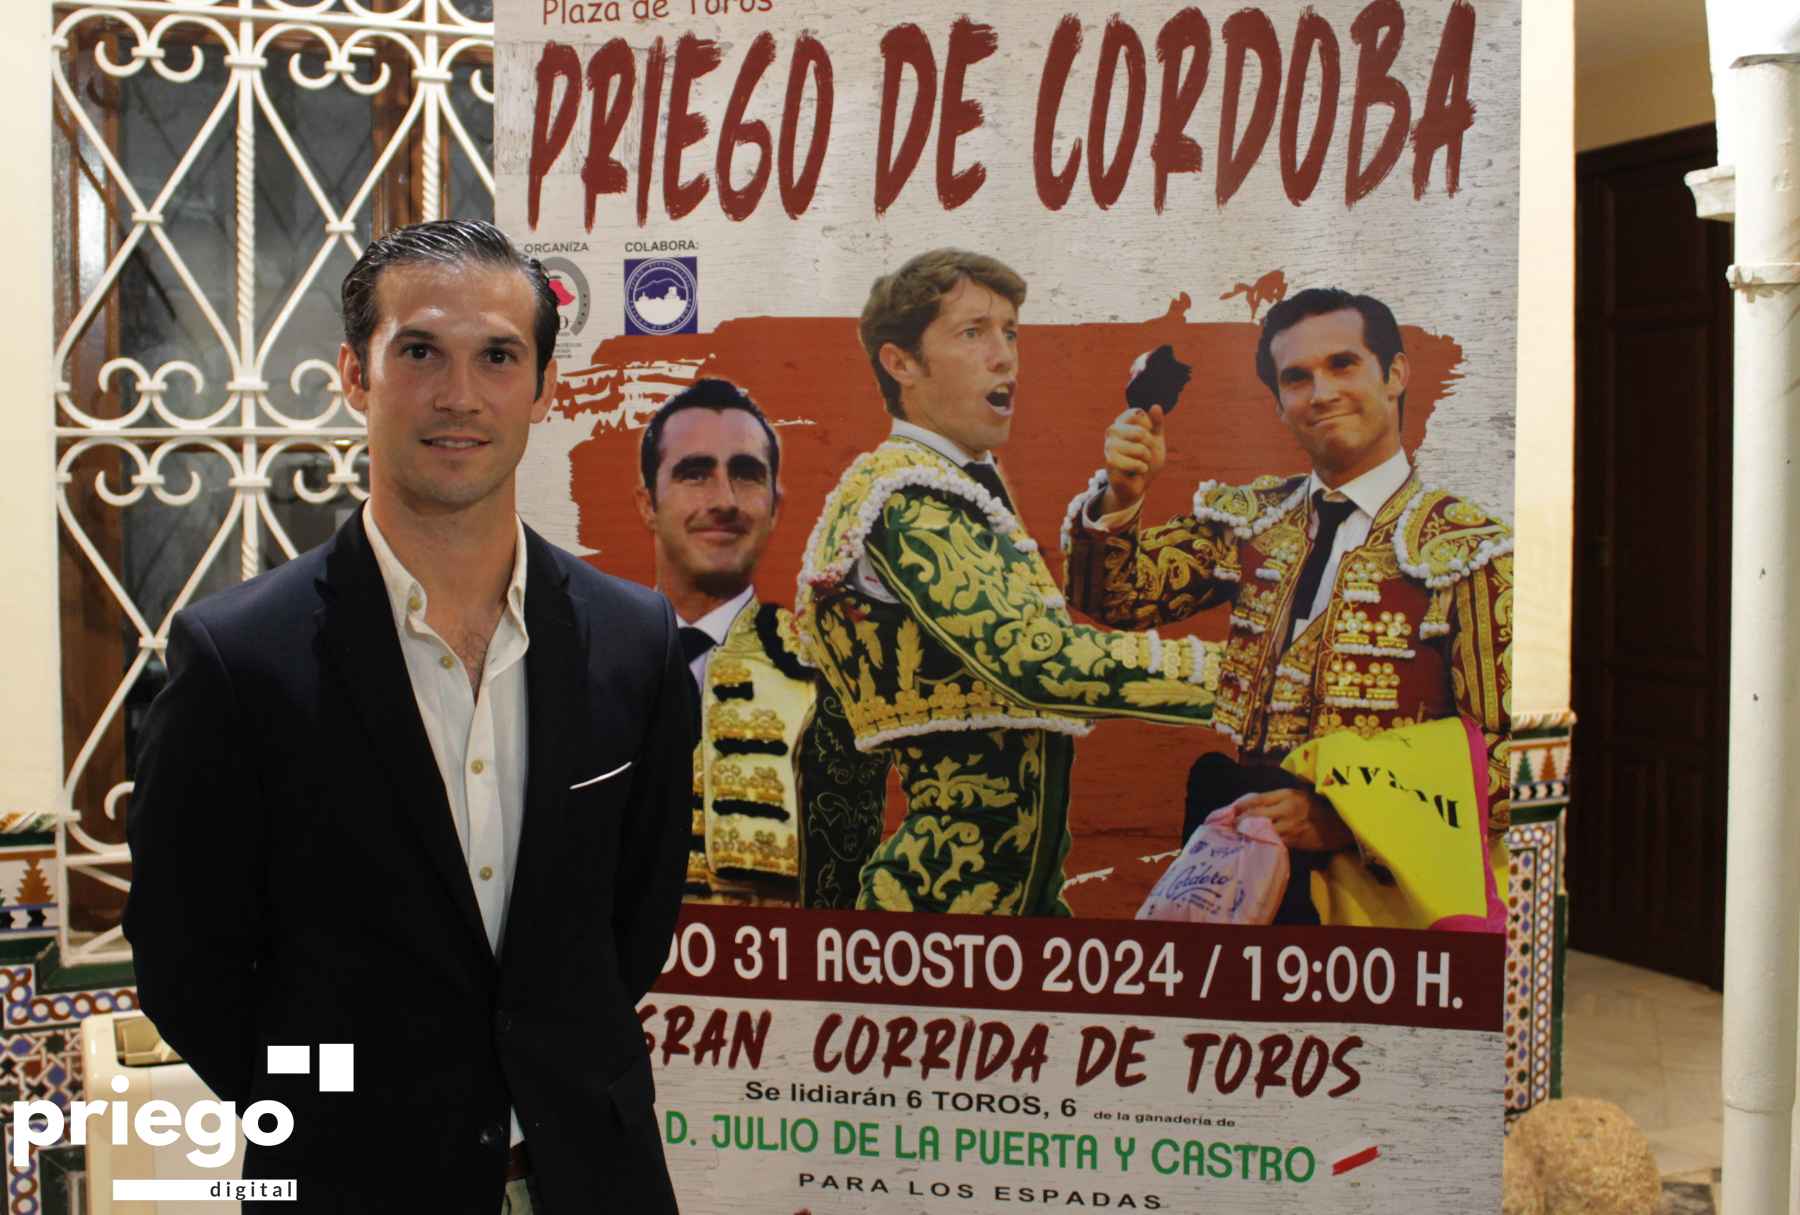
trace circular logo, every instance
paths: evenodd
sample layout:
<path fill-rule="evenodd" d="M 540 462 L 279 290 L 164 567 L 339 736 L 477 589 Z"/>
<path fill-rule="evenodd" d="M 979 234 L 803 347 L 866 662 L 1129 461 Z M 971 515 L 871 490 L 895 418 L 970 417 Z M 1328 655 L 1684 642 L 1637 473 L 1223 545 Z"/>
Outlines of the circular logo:
<path fill-rule="evenodd" d="M 540 263 L 557 298 L 560 323 L 559 338 L 570 339 L 579 335 L 587 323 L 591 300 L 591 292 L 585 276 L 576 263 L 567 258 L 558 256 L 541 259 Z"/>
<path fill-rule="evenodd" d="M 692 270 L 681 260 L 670 258 L 655 258 L 642 261 L 629 271 L 625 285 L 625 305 L 628 319 L 639 332 L 656 335 L 678 333 L 691 326 L 697 310 L 697 280 Z"/>

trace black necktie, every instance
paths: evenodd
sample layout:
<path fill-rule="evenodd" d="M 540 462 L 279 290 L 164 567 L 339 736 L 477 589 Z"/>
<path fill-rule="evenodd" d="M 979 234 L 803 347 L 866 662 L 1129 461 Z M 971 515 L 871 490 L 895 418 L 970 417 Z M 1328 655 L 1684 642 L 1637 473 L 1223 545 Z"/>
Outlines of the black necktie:
<path fill-rule="evenodd" d="M 1311 617 L 1313 604 L 1339 528 L 1357 508 L 1349 499 L 1331 499 L 1322 490 L 1314 492 L 1314 507 L 1318 514 L 1318 530 L 1302 569 L 1293 601 L 1292 617 L 1295 621 Z"/>
<path fill-rule="evenodd" d="M 684 657 L 689 664 L 708 651 L 716 644 L 711 635 L 699 628 L 690 626 L 681 626 L 678 631 Z"/>
<path fill-rule="evenodd" d="M 971 461 L 963 465 L 963 469 L 970 477 L 996 497 L 1009 511 L 1014 508 L 1010 498 L 994 464 L 981 461 Z"/>

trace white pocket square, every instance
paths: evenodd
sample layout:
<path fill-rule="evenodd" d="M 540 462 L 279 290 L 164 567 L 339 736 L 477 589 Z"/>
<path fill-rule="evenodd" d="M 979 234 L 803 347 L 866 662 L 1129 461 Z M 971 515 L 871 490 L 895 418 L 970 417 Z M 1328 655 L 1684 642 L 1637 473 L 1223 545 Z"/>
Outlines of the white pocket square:
<path fill-rule="evenodd" d="M 625 771 L 632 766 L 632 761 L 628 761 L 611 770 L 582 781 L 570 786 L 570 791 L 576 791 L 609 779 Z"/>

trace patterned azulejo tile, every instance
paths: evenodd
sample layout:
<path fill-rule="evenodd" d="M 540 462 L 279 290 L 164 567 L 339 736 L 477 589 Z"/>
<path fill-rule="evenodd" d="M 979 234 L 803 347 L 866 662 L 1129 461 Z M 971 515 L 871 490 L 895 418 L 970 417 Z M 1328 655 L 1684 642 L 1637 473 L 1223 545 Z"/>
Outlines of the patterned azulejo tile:
<path fill-rule="evenodd" d="M 1562 973 L 1563 852 L 1568 801 L 1572 714 L 1544 714 L 1517 722 L 1511 745 L 1513 823 L 1508 833 L 1511 905 L 1509 914 L 1506 990 L 1506 1065 L 1505 1104 L 1509 1120 L 1556 1094 L 1559 1081 L 1560 1005 L 1558 990 Z"/>
<path fill-rule="evenodd" d="M 82 1095 L 83 1080 L 80 1023 L 92 1014 L 136 1009 L 136 990 L 130 986 L 79 987 L 81 968 L 57 971 L 51 962 L 34 961 L 0 965 L 0 1107 L 9 1113 L 13 1101 L 45 1100 L 67 1109 L 70 1102 Z M 75 1215 L 84 1210 L 85 1149 L 66 1143 L 47 1149 L 28 1149 L 28 1163 L 22 1171 L 11 1168 L 11 1117 L 3 1120 L 7 1186 L 5 1215 Z M 41 974 L 49 972 L 51 985 L 73 990 L 42 991 Z"/>

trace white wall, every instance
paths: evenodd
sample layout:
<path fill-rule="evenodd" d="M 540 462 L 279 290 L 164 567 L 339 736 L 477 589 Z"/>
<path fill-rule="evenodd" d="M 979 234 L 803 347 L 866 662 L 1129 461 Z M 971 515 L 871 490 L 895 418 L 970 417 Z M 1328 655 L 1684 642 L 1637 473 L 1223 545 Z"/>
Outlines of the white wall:
<path fill-rule="evenodd" d="M 1517 595 L 1513 706 L 1515 713 L 1552 711 L 1570 707 L 1572 600 L 1573 427 L 1575 368 L 1574 325 L 1574 159 L 1576 152 L 1705 123 L 1714 118 L 1706 45 L 1684 46 L 1578 74 L 1575 52 L 1575 0 L 1525 0 L 1522 97 L 1518 457 L 1516 481 Z"/>
<path fill-rule="evenodd" d="M 1517 531 L 1513 713 L 1560 711 L 1570 706 L 1574 368 L 1574 0 L 1523 0 L 1523 28 L 1517 445 L 1515 516 Z"/>
<path fill-rule="evenodd" d="M 1576 150 L 1584 151 L 1711 122 L 1714 118 L 1714 98 L 1705 42 L 1670 49 L 1596 70 L 1577 68 L 1576 93 Z"/>
<path fill-rule="evenodd" d="M 54 508 L 51 420 L 53 309 L 51 286 L 51 105 L 49 15 L 43 6 L 32 6 L 31 20 L 11 20 L 0 42 L 0 126 L 7 148 L 7 171 L 0 187 L 0 231 L 7 233 L 6 289 L 0 293 L 0 364 L 8 369 L 0 385 L 0 584 L 0 636 L 6 639 L 4 694 L 0 694 L 0 812 L 53 810 L 60 805 L 62 770 L 56 520 Z"/>

